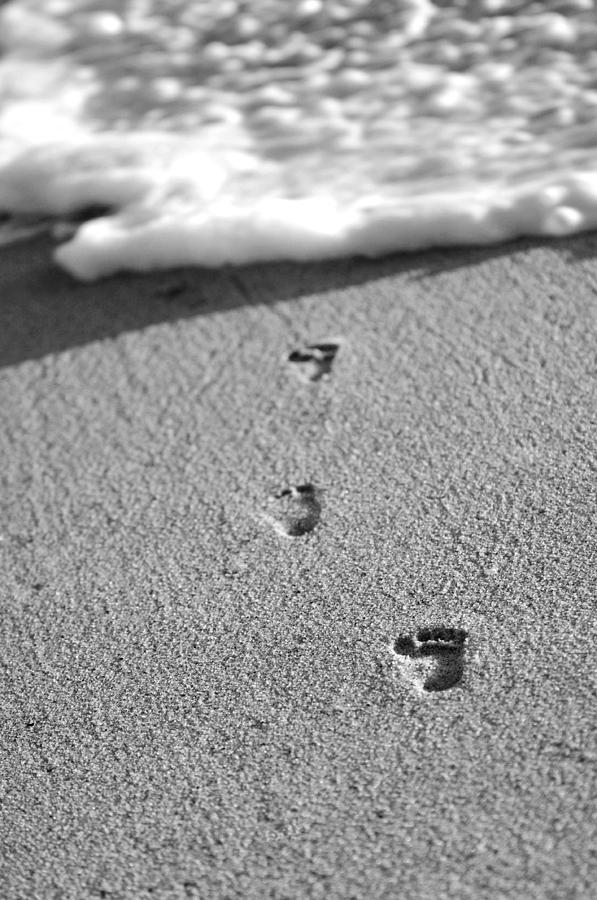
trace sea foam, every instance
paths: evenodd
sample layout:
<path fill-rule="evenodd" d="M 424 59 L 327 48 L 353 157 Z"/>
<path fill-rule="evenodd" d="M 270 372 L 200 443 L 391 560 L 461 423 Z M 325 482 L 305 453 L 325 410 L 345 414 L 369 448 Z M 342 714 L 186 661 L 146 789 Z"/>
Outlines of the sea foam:
<path fill-rule="evenodd" d="M 493 243 L 524 235 L 566 235 L 597 226 L 596 94 L 592 89 L 597 63 L 597 24 L 591 0 L 527 4 L 509 0 L 484 0 L 472 5 L 424 0 L 271 2 L 134 0 L 113 4 L 73 0 L 15 0 L 0 8 L 0 211 L 13 215 L 44 216 L 58 220 L 70 238 L 55 250 L 56 260 L 79 279 L 90 280 L 121 270 L 145 270 L 193 264 L 211 266 L 277 259 L 307 260 L 454 245 Z"/>

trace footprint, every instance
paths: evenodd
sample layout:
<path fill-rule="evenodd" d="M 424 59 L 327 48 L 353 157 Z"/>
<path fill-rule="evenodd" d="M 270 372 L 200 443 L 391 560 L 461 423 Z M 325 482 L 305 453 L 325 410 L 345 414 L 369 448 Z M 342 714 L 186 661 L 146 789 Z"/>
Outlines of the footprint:
<path fill-rule="evenodd" d="M 160 285 L 154 290 L 154 295 L 165 300 L 170 300 L 178 298 L 187 292 L 188 286 L 187 282 L 183 279 L 176 279 Z"/>
<path fill-rule="evenodd" d="M 305 484 L 285 489 L 271 498 L 271 502 L 275 504 L 275 512 L 267 515 L 266 517 L 276 531 L 286 537 L 293 538 L 303 535 L 313 530 L 319 521 L 321 510 L 321 504 L 319 500 L 319 491 L 311 484 Z"/>
<path fill-rule="evenodd" d="M 311 344 L 290 353 L 288 359 L 303 380 L 314 382 L 330 374 L 333 362 L 339 349 L 339 343 L 327 342 L 316 344 Z"/>
<path fill-rule="evenodd" d="M 415 636 L 403 635 L 396 639 L 393 648 L 395 653 L 402 658 L 400 664 L 405 675 L 414 683 L 417 688 L 426 692 L 436 692 L 448 690 L 461 682 L 464 673 L 465 647 L 467 632 L 463 629 L 439 627 L 420 629 Z"/>

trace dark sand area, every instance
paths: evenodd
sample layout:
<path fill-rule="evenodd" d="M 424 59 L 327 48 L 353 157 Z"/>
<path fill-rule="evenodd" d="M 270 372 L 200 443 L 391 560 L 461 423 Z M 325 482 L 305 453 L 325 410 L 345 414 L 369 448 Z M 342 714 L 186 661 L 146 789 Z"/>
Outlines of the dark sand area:
<path fill-rule="evenodd" d="M 94 285 L 78 285 L 51 263 L 49 239 L 42 235 L 0 247 L 1 571 L 2 900 L 321 898 L 327 900 L 589 900 L 597 877 L 596 586 L 597 237 L 591 234 L 557 243 L 449 251 L 365 261 L 119 276 Z M 311 383 L 287 356 L 307 342 L 338 343 L 328 377 Z M 306 511 L 306 533 L 287 539 L 281 509 L 296 503 Z M 290 486 L 313 484 L 313 494 L 267 500 Z M 428 676 L 446 690 L 422 690 Z"/>

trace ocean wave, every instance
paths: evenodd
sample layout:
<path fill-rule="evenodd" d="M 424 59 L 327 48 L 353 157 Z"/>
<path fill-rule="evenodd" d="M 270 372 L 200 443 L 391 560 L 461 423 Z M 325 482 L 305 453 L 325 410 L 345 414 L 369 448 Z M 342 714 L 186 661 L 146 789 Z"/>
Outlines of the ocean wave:
<path fill-rule="evenodd" d="M 214 266 L 280 258 L 298 259 L 377 254 L 441 245 L 494 243 L 522 235 L 564 235 L 595 227 L 597 219 L 597 166 L 594 161 L 597 97 L 597 22 L 592 0 L 443 2 L 426 0 L 269 0 L 206 2 L 137 0 L 115 3 L 80 0 L 14 0 L 0 7 L 0 212 L 54 217 L 60 223 L 55 234 L 69 238 L 56 251 L 56 260 L 80 279 L 92 279 L 125 269 L 144 270 L 190 264 Z"/>

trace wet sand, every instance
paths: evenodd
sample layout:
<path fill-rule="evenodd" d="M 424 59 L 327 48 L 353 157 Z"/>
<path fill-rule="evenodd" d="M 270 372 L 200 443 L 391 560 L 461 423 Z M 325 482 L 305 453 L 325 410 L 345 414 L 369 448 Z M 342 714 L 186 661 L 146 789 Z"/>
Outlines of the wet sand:
<path fill-rule="evenodd" d="M 560 242 L 311 265 L 274 265 L 213 272 L 195 270 L 116 278 L 81 286 L 51 264 L 49 241 L 42 235 L 0 247 L 2 522 L 2 701 L 4 757 L 2 894 L 8 900 L 104 898 L 267 898 L 538 899 L 589 898 L 596 875 L 595 590 L 597 264 L 594 234 Z M 324 377 L 305 359 L 312 343 L 337 345 Z M 285 534 L 297 516 L 304 523 L 293 538 Z"/>

